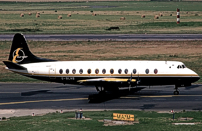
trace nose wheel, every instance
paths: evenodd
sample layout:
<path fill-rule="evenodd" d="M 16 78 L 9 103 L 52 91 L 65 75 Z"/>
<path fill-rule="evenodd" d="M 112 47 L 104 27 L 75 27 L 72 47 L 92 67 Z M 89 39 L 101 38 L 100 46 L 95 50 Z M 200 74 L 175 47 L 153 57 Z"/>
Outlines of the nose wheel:
<path fill-rule="evenodd" d="M 175 95 L 179 95 L 179 93 L 177 85 L 175 85 L 175 91 L 172 93 Z"/>
<path fill-rule="evenodd" d="M 174 91 L 173 94 L 175 95 L 179 95 L 179 91 Z"/>

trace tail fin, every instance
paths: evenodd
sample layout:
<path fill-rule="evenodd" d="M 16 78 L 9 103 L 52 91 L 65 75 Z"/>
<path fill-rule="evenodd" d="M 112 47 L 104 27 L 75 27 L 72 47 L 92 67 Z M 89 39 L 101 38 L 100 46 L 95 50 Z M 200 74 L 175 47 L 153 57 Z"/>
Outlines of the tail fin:
<path fill-rule="evenodd" d="M 10 52 L 9 59 L 7 60 L 14 62 L 12 63 L 23 64 L 31 63 L 44 62 L 54 61 L 56 60 L 45 59 L 37 57 L 31 53 L 31 51 L 29 49 L 25 38 L 22 34 L 18 33 L 14 36 Z"/>

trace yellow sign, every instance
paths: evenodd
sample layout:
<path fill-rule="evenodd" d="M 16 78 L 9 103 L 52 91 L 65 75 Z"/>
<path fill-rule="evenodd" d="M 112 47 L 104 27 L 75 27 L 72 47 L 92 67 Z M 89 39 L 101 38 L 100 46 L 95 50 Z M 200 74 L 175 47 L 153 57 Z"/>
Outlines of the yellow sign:
<path fill-rule="evenodd" d="M 134 115 L 129 114 L 125 114 L 113 113 L 113 119 L 118 120 L 132 121 L 134 121 Z"/>

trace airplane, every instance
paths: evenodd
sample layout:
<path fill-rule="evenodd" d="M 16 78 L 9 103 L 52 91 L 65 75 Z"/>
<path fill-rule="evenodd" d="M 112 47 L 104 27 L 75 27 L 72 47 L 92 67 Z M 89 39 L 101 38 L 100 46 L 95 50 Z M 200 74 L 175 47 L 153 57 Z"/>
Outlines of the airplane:
<path fill-rule="evenodd" d="M 22 34 L 18 33 L 14 35 L 12 43 L 9 57 L 7 61 L 3 61 L 7 69 L 15 73 L 25 76 L 41 80 L 66 84 L 76 84 L 91 85 L 95 86 L 98 92 L 115 91 L 119 91 L 119 88 L 125 87 L 129 88 L 134 88 L 138 86 L 171 85 L 175 85 L 174 95 L 179 95 L 178 87 L 184 87 L 191 86 L 191 83 L 198 81 L 200 78 L 197 73 L 186 67 L 182 62 L 174 61 L 149 61 L 145 60 L 143 61 L 139 60 L 135 60 L 121 61 L 120 60 L 114 61 L 59 61 L 50 59 L 40 58 L 31 53 L 29 49 L 25 38 Z"/>

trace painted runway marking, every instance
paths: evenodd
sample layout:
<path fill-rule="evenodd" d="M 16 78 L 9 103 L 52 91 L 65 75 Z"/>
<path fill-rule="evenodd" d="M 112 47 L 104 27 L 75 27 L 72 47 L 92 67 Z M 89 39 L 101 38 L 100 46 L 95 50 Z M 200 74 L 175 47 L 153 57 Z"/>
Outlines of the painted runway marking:
<path fill-rule="evenodd" d="M 0 105 L 6 105 L 19 104 L 30 103 L 45 102 L 53 102 L 62 101 L 66 101 L 81 100 L 88 100 L 88 98 L 74 98 L 70 99 L 60 99 L 44 100 L 28 101 L 11 102 L 4 103 L 0 103 Z M 202 95 L 161 95 L 157 96 L 143 96 L 129 97 L 131 96 L 125 97 L 121 97 L 119 98 L 125 99 L 140 98 L 159 98 L 174 97 L 182 97 L 180 96 L 193 97 L 202 96 Z M 16 93 L 18 92 L 14 92 L 12 93 Z"/>
<path fill-rule="evenodd" d="M 140 98 L 138 97 L 119 97 L 122 98 L 127 98 L 125 99 L 130 98 L 128 99 L 133 98 Z"/>
<path fill-rule="evenodd" d="M 150 98 L 154 98 L 167 97 L 173 97 L 173 95 L 162 95 L 158 96 L 139 96 L 141 97 Z"/>
<path fill-rule="evenodd" d="M 7 93 L 21 93 L 19 92 L 0 92 L 0 94 Z"/>
<path fill-rule="evenodd" d="M 0 105 L 4 105 L 17 104 L 31 103 L 44 102 L 51 102 L 62 101 L 66 101 L 79 100 L 86 100 L 89 98 L 74 98 L 72 99 L 62 99 L 48 100 L 43 100 L 29 101 L 24 101 L 14 102 L 0 103 Z"/>
<path fill-rule="evenodd" d="M 202 96 L 202 95 L 160 95 L 156 96 L 144 96 L 130 97 L 131 96 L 125 97 L 119 97 L 122 98 L 127 98 L 125 99 L 129 98 L 127 99 L 134 98 L 160 98 L 173 97 L 186 97 L 184 96 L 189 97 L 195 97 L 193 96 L 197 97 Z"/>

